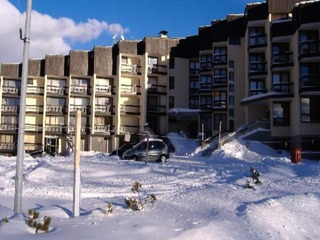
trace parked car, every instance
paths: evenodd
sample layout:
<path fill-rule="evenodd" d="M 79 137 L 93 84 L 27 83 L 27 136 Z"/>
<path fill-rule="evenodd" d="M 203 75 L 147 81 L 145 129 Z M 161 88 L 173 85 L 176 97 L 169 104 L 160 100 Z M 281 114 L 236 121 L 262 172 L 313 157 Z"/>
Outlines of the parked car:
<path fill-rule="evenodd" d="M 128 150 L 132 148 L 132 147 L 136 145 L 137 144 L 131 143 L 126 143 L 124 144 L 116 150 L 112 151 L 110 154 L 110 156 L 113 156 L 118 155 L 121 159 L 123 154 L 123 153 Z"/>
<path fill-rule="evenodd" d="M 166 162 L 169 157 L 169 149 L 165 142 L 160 139 L 151 139 L 148 141 L 145 139 L 136 145 L 132 148 L 124 152 L 122 156 L 122 159 L 128 159 L 140 161 L 151 161 Z M 147 151 L 147 147 L 148 145 L 148 149 Z M 147 154 L 148 151 L 148 156 Z"/>

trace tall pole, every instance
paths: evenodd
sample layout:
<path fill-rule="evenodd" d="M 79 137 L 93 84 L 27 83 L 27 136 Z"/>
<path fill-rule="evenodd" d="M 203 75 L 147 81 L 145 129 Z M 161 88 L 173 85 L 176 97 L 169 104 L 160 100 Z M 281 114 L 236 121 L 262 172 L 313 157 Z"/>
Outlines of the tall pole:
<path fill-rule="evenodd" d="M 23 171 L 24 149 L 25 123 L 26 96 L 27 85 L 28 69 L 29 48 L 30 40 L 31 11 L 32 0 L 27 0 L 27 4 L 25 24 L 25 35 L 22 39 L 24 43 L 23 54 L 22 72 L 21 83 L 20 105 L 19 116 L 18 141 L 17 150 L 16 169 L 15 184 L 15 188 L 14 209 L 15 213 L 22 213 L 22 183 Z"/>
<path fill-rule="evenodd" d="M 76 113 L 76 120 L 75 139 L 75 143 L 74 164 L 74 179 L 73 200 L 73 216 L 77 218 L 80 214 L 80 204 L 81 186 L 80 165 L 80 151 L 81 151 L 80 147 L 81 141 L 81 111 L 78 110 Z"/>

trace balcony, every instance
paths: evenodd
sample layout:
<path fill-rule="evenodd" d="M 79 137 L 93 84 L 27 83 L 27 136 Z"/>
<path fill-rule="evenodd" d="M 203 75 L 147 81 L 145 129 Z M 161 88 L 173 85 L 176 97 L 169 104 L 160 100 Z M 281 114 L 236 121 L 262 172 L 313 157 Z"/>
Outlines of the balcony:
<path fill-rule="evenodd" d="M 18 114 L 19 112 L 19 106 L 15 105 L 2 105 L 1 108 L 2 113 L 11 113 Z"/>
<path fill-rule="evenodd" d="M 139 131 L 140 127 L 137 125 L 121 125 L 119 131 L 120 134 L 124 134 L 128 132 L 131 133 L 139 133 Z"/>
<path fill-rule="evenodd" d="M 167 67 L 166 65 L 154 64 L 153 65 L 149 65 L 148 68 L 148 73 L 156 74 L 160 74 L 164 75 L 167 74 Z"/>
<path fill-rule="evenodd" d="M 203 92 L 204 91 L 211 91 L 212 89 L 212 83 L 211 82 L 207 82 L 203 83 L 200 82 L 199 86 L 200 86 L 199 90 Z"/>
<path fill-rule="evenodd" d="M 18 124 L 1 124 L 0 127 L 0 131 L 7 132 L 16 133 L 18 130 Z"/>
<path fill-rule="evenodd" d="M 281 68 L 286 67 L 293 66 L 293 53 L 291 52 L 288 52 L 284 53 L 277 53 L 272 55 L 272 63 L 271 67 L 272 69 L 277 68 Z"/>
<path fill-rule="evenodd" d="M 46 108 L 46 112 L 49 113 L 59 113 L 59 114 L 63 113 L 63 114 L 67 112 L 67 110 L 66 112 L 67 108 L 66 106 L 58 105 L 47 105 Z"/>
<path fill-rule="evenodd" d="M 249 74 L 250 76 L 257 75 L 267 75 L 267 70 L 266 65 L 267 67 L 267 62 L 250 62 L 249 65 Z"/>
<path fill-rule="evenodd" d="M 300 89 L 299 91 L 300 93 L 305 92 L 311 92 L 320 91 L 320 74 L 308 74 L 310 75 L 305 75 L 300 78 Z"/>
<path fill-rule="evenodd" d="M 43 113 L 43 106 L 31 105 L 26 105 L 25 111 L 28 113 Z"/>
<path fill-rule="evenodd" d="M 223 88 L 227 87 L 227 76 L 214 76 L 214 79 L 213 86 L 212 86 L 214 89 L 219 88 Z"/>
<path fill-rule="evenodd" d="M 121 114 L 139 115 L 140 113 L 140 106 L 132 105 L 124 105 L 124 104 L 120 106 L 120 110 Z"/>
<path fill-rule="evenodd" d="M 120 90 L 122 95 L 140 95 L 141 93 L 141 86 L 135 85 L 131 85 L 121 84 L 121 88 Z"/>
<path fill-rule="evenodd" d="M 108 125 L 95 125 L 94 128 L 94 133 L 102 134 L 107 135 L 112 135 L 110 134 L 114 133 L 114 126 Z"/>
<path fill-rule="evenodd" d="M 265 88 L 261 89 L 250 89 L 249 92 L 249 96 L 253 96 L 267 93 L 269 91 Z"/>
<path fill-rule="evenodd" d="M 95 91 L 96 95 L 114 95 L 115 93 L 115 86 L 107 85 L 98 85 L 98 83 L 95 87 Z"/>
<path fill-rule="evenodd" d="M 44 89 L 43 87 L 31 86 L 27 86 L 27 91 L 26 89 L 27 94 L 43 95 L 44 93 Z"/>
<path fill-rule="evenodd" d="M 25 131 L 32 132 L 42 132 L 43 126 L 38 124 L 25 124 Z"/>
<path fill-rule="evenodd" d="M 277 83 L 272 85 L 272 90 L 273 92 L 286 95 L 287 94 L 289 94 L 293 96 L 293 84 L 292 82 L 290 83 Z"/>
<path fill-rule="evenodd" d="M 105 105 L 106 104 L 102 105 L 96 104 L 95 107 L 95 113 L 102 114 L 106 114 L 110 115 L 111 114 L 115 112 L 113 110 L 114 106 L 110 105 L 111 104 Z"/>
<path fill-rule="evenodd" d="M 227 63 L 227 53 L 223 53 L 225 54 L 215 54 L 213 58 L 213 65 L 217 66 L 218 65 L 226 65 Z"/>
<path fill-rule="evenodd" d="M 148 104 L 147 107 L 147 112 L 148 114 L 159 115 L 166 115 L 166 106 L 162 105 L 152 105 Z"/>
<path fill-rule="evenodd" d="M 46 133 L 55 134 L 63 134 L 67 132 L 66 129 L 66 125 L 46 125 L 45 129 Z"/>
<path fill-rule="evenodd" d="M 267 45 L 267 36 L 268 35 L 265 34 L 261 35 L 249 36 L 248 44 L 249 48 L 253 48 L 266 47 Z"/>
<path fill-rule="evenodd" d="M 20 88 L 16 87 L 7 86 L 3 86 L 2 89 L 2 94 L 14 95 L 18 96 L 16 95 L 19 95 L 20 91 Z"/>
<path fill-rule="evenodd" d="M 88 86 L 80 85 L 72 85 L 70 89 L 72 95 L 73 94 L 86 95 L 90 95 L 89 87 Z"/>
<path fill-rule="evenodd" d="M 136 65 L 122 64 L 121 69 L 121 73 L 126 74 L 141 75 L 141 66 Z"/>
<path fill-rule="evenodd" d="M 90 106 L 76 105 L 70 105 L 69 111 L 74 114 L 78 111 L 80 111 L 84 114 L 86 115 L 90 114 Z"/>
<path fill-rule="evenodd" d="M 65 87 L 50 85 L 48 85 L 47 88 L 47 94 L 59 95 L 62 96 L 66 95 L 67 91 L 67 88 Z"/>
<path fill-rule="evenodd" d="M 212 104 L 210 103 L 200 103 L 200 109 L 202 110 L 206 110 L 206 111 L 210 110 L 211 112 L 212 108 Z"/>
<path fill-rule="evenodd" d="M 12 151 L 16 150 L 17 146 L 17 144 L 16 143 L 4 142 L 0 142 L 0 151 Z"/>
<path fill-rule="evenodd" d="M 200 71 L 200 69 L 191 69 L 190 67 L 189 72 L 189 74 L 194 76 L 199 75 Z"/>
<path fill-rule="evenodd" d="M 213 106 L 214 110 L 226 110 L 228 105 L 227 100 L 223 100 L 223 99 L 221 100 L 214 100 L 213 102 Z"/>
<path fill-rule="evenodd" d="M 148 90 L 148 93 L 154 94 L 165 95 L 167 94 L 167 89 L 166 85 L 163 85 L 151 84 L 149 88 L 148 86 L 147 92 Z"/>
<path fill-rule="evenodd" d="M 213 66 L 212 62 L 200 62 L 200 71 L 211 71 Z"/>
<path fill-rule="evenodd" d="M 44 148 L 43 147 L 41 143 L 25 143 L 24 146 L 24 150 L 28 153 L 37 152 L 35 151 L 40 151 Z"/>
<path fill-rule="evenodd" d="M 199 88 L 189 88 L 189 94 L 192 95 L 199 95 Z"/>
<path fill-rule="evenodd" d="M 90 132 L 90 127 L 88 126 L 81 126 L 80 132 L 82 133 L 80 134 L 87 134 L 85 133 L 89 134 Z M 69 128 L 69 132 L 73 134 L 74 134 L 75 130 L 76 130 L 76 126 L 74 125 L 70 125 Z"/>
<path fill-rule="evenodd" d="M 301 43 L 300 46 L 299 53 L 299 60 L 303 58 L 307 58 L 318 57 L 320 56 L 320 40 L 309 40 L 311 41 L 306 41 Z"/>

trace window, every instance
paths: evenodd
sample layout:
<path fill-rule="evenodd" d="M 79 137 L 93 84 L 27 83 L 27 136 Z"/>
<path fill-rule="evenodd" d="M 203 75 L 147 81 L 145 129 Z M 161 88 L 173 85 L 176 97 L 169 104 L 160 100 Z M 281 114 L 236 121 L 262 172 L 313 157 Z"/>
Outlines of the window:
<path fill-rule="evenodd" d="M 157 69 L 158 61 L 157 57 L 148 57 L 148 70 L 151 71 L 153 70 L 151 69 Z"/>
<path fill-rule="evenodd" d="M 212 55 L 210 54 L 202 54 L 200 58 L 200 65 L 201 69 L 212 69 Z"/>
<path fill-rule="evenodd" d="M 200 78 L 200 88 L 203 89 L 211 89 L 212 87 L 212 75 L 201 75 Z"/>
<path fill-rule="evenodd" d="M 128 64 L 128 57 L 122 57 L 121 59 L 121 63 L 124 64 Z"/>
<path fill-rule="evenodd" d="M 230 117 L 234 117 L 234 109 L 229 109 L 229 115 Z"/>
<path fill-rule="evenodd" d="M 227 61 L 227 48 L 225 47 L 215 47 L 214 50 L 214 62 L 217 63 L 226 63 Z"/>
<path fill-rule="evenodd" d="M 265 80 L 263 79 L 250 79 L 249 82 L 249 92 L 250 96 L 251 96 L 264 93 L 266 92 L 265 85 Z"/>
<path fill-rule="evenodd" d="M 48 106 L 64 106 L 65 104 L 65 99 L 63 98 L 54 98 L 50 97 L 49 99 L 49 96 L 46 100 Z"/>
<path fill-rule="evenodd" d="M 192 109 L 198 109 L 199 107 L 199 97 L 197 96 L 190 96 L 189 99 L 189 107 Z"/>
<path fill-rule="evenodd" d="M 169 108 L 174 108 L 174 97 L 173 96 L 169 96 Z"/>
<path fill-rule="evenodd" d="M 189 88 L 190 92 L 193 91 L 198 91 L 199 89 L 199 80 L 197 79 L 190 79 L 189 82 Z"/>
<path fill-rule="evenodd" d="M 310 96 L 308 97 L 302 97 L 301 100 L 301 121 L 304 122 L 320 122 L 320 113 L 318 105 L 319 105 L 320 100 L 320 96 Z"/>
<path fill-rule="evenodd" d="M 169 79 L 169 90 L 174 90 L 175 86 L 175 80 L 173 76 L 170 76 Z"/>
<path fill-rule="evenodd" d="M 290 124 L 290 103 L 288 102 L 274 102 L 273 105 L 273 125 L 276 126 L 289 126 Z"/>
<path fill-rule="evenodd" d="M 229 43 L 230 45 L 239 46 L 241 45 L 241 38 L 237 37 L 230 37 L 229 39 Z"/>
<path fill-rule="evenodd" d="M 65 123 L 65 117 L 63 116 L 47 116 L 45 120 L 46 125 L 64 125 Z"/>
<path fill-rule="evenodd" d="M 234 96 L 229 96 L 229 106 L 234 106 Z"/>
<path fill-rule="evenodd" d="M 229 74 L 229 80 L 233 82 L 234 80 L 234 72 L 230 71 Z"/>
<path fill-rule="evenodd" d="M 272 75 L 272 77 L 273 91 L 277 92 L 281 92 L 288 93 L 290 92 L 289 76 L 289 72 L 273 72 Z"/>
<path fill-rule="evenodd" d="M 227 93 L 224 91 L 214 91 L 214 107 L 222 108 L 226 108 L 227 106 Z"/>
<path fill-rule="evenodd" d="M 259 45 L 263 45 L 267 43 L 266 35 L 264 29 L 264 27 L 249 27 L 249 46 Z"/>
<path fill-rule="evenodd" d="M 34 80 L 32 79 L 27 79 L 27 85 L 32 85 L 30 86 L 34 85 Z"/>
<path fill-rule="evenodd" d="M 234 68 L 234 61 L 232 60 L 233 61 L 229 61 L 229 68 L 235 69 Z"/>
<path fill-rule="evenodd" d="M 217 84 L 225 84 L 227 81 L 227 69 L 215 68 L 214 71 L 214 83 Z"/>
<path fill-rule="evenodd" d="M 234 93 L 234 84 L 229 84 L 229 91 L 230 93 Z"/>
<path fill-rule="evenodd" d="M 212 96 L 210 95 L 201 95 L 200 98 L 200 108 L 203 109 L 211 109 L 212 107 Z"/>
<path fill-rule="evenodd" d="M 221 130 L 227 130 L 227 114 L 214 114 L 214 130 L 219 130 L 220 124 L 221 121 Z"/>
<path fill-rule="evenodd" d="M 190 75 L 191 74 L 197 74 L 199 73 L 200 65 L 199 61 L 190 61 L 189 66 Z"/>
<path fill-rule="evenodd" d="M 310 87 L 319 86 L 320 84 L 319 78 L 320 72 L 319 64 L 317 63 L 301 63 L 300 68 L 300 83 L 301 87 Z"/>

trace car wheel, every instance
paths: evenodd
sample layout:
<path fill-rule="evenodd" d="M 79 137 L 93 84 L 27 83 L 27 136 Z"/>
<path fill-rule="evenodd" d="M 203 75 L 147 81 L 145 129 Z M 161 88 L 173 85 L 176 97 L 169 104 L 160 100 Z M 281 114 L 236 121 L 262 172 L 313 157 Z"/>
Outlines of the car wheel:
<path fill-rule="evenodd" d="M 163 163 L 167 161 L 167 157 L 165 155 L 161 155 L 160 159 L 160 163 L 161 162 Z"/>
<path fill-rule="evenodd" d="M 135 155 L 134 154 L 131 158 L 132 160 L 137 161 L 138 161 L 138 157 Z"/>

